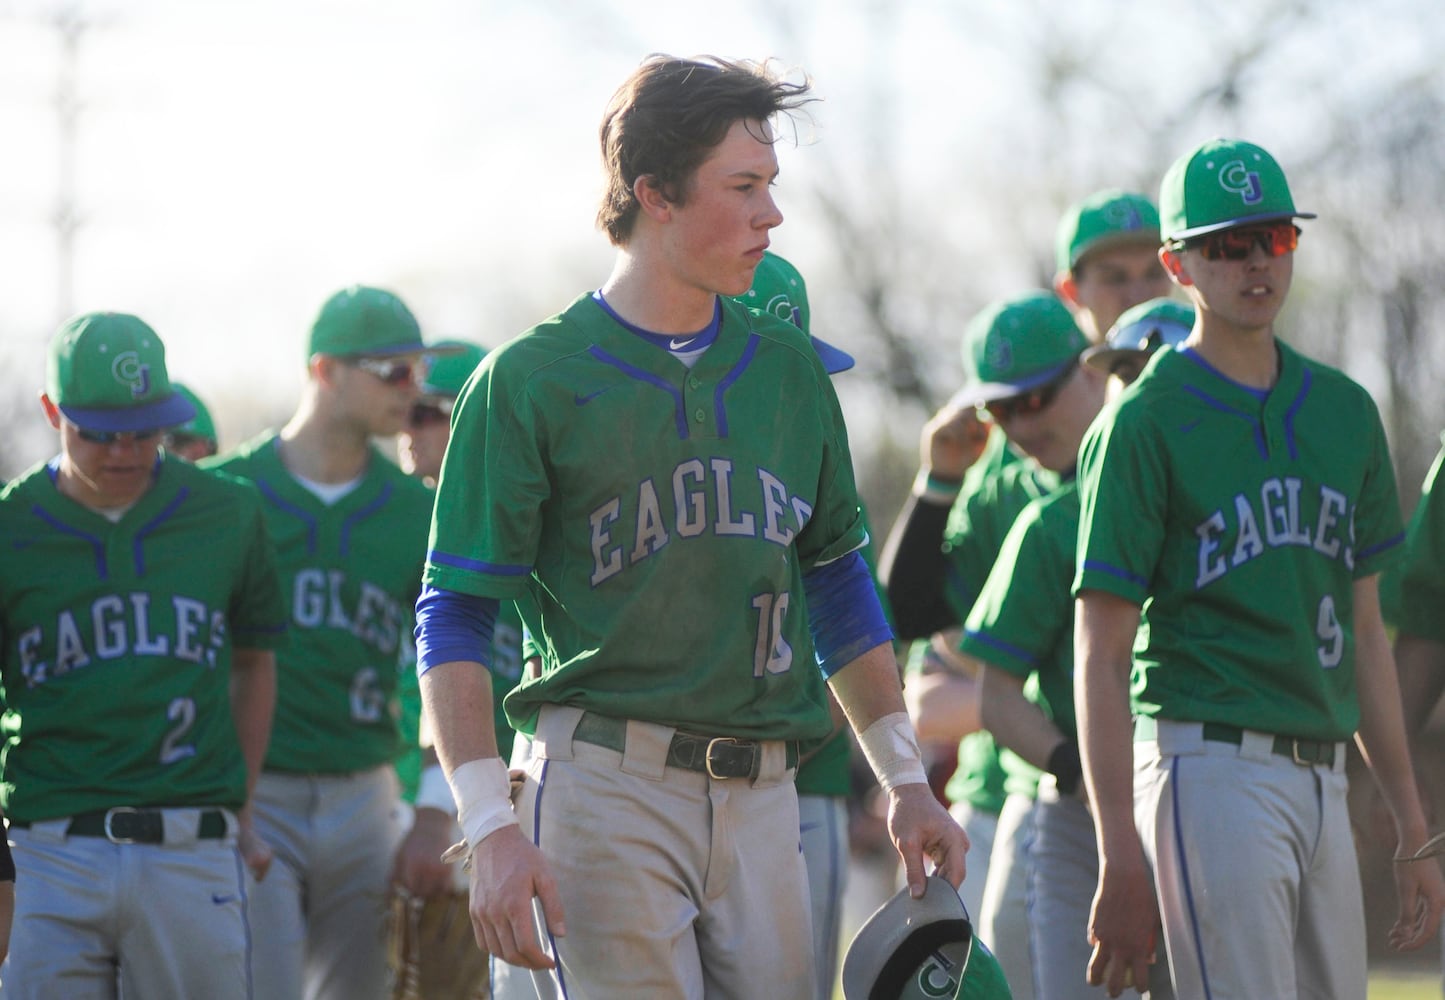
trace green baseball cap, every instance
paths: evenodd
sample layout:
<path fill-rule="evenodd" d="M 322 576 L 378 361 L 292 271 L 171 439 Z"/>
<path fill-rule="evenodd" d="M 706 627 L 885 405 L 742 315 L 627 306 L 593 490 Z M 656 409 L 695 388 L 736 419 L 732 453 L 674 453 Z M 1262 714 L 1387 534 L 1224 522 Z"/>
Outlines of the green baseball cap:
<path fill-rule="evenodd" d="M 1160 297 L 1139 304 L 1125 311 L 1110 329 L 1103 343 L 1087 348 L 1082 357 L 1083 362 L 1101 371 L 1110 372 L 1121 357 L 1132 354 L 1148 356 L 1160 348 L 1177 346 L 1189 336 L 1195 321 L 1195 309 L 1172 298 Z"/>
<path fill-rule="evenodd" d="M 214 423 L 209 410 L 195 393 L 184 384 L 174 381 L 171 386 L 176 392 L 187 399 L 195 409 L 195 415 L 184 423 L 172 428 L 173 433 L 190 435 L 207 440 L 214 445 L 218 443 L 218 438 Z"/>
<path fill-rule="evenodd" d="M 915 900 L 905 886 L 871 915 L 850 943 L 843 962 L 842 983 L 845 1000 L 921 1000 L 943 998 L 958 1000 L 1011 1000 L 1012 994 L 998 961 L 976 935 L 965 908 L 954 887 L 937 875 L 927 877 L 924 897 Z"/>
<path fill-rule="evenodd" d="M 194 406 L 172 388 L 166 369 L 164 345 L 153 329 L 139 318 L 125 313 L 96 312 L 81 315 L 65 323 L 51 340 L 47 361 L 46 394 L 70 422 L 86 430 L 121 432 L 145 431 L 172 427 L 194 417 Z"/>
<path fill-rule="evenodd" d="M 376 356 L 449 353 L 451 349 L 430 347 L 423 343 L 419 324 L 410 310 L 395 293 L 372 287 L 353 285 L 334 294 L 323 305 L 313 324 L 308 341 L 307 357 L 317 354 L 345 356 Z"/>
<path fill-rule="evenodd" d="M 420 388 L 422 394 L 428 396 L 454 398 L 459 395 L 466 381 L 485 356 L 485 350 L 477 344 L 458 340 L 442 340 L 429 345 L 433 350 L 440 349 L 447 352 L 433 361 Z"/>
<path fill-rule="evenodd" d="M 1157 247 L 1160 242 L 1160 213 L 1145 195 L 1116 189 L 1098 191 L 1070 207 L 1061 219 L 1056 234 L 1056 268 L 1060 274 L 1072 271 L 1086 254 L 1094 250 L 1117 245 L 1141 245 Z"/>
<path fill-rule="evenodd" d="M 1162 231 L 1166 240 L 1181 240 L 1233 227 L 1294 218 L 1314 219 L 1317 215 L 1296 210 L 1283 169 L 1265 149 L 1243 140 L 1216 139 L 1203 144 L 1173 163 L 1161 182 L 1160 202 Z"/>
<path fill-rule="evenodd" d="M 805 281 L 797 268 L 784 258 L 766 250 L 756 269 L 752 286 L 746 293 L 735 298 L 742 304 L 792 323 L 809 335 L 813 346 L 830 375 L 851 369 L 857 363 L 851 355 L 812 335 L 810 331 L 810 312 Z"/>
<path fill-rule="evenodd" d="M 1037 290 L 994 303 L 977 314 L 966 327 L 963 340 L 964 366 L 973 375 L 960 394 L 962 400 L 977 405 L 1019 394 L 1055 379 L 1072 364 L 1090 344 L 1066 306 L 1051 291 Z"/>

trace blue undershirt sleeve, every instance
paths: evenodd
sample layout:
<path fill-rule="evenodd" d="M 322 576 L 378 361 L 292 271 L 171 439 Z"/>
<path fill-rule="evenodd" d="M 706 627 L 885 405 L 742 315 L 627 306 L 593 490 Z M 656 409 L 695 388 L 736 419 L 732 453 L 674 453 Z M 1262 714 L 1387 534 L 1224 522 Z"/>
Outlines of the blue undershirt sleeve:
<path fill-rule="evenodd" d="M 432 666 L 453 661 L 477 662 L 487 667 L 490 662 L 494 627 L 500 604 L 499 599 L 474 596 L 425 585 L 417 601 L 415 634 L 418 676 L 425 674 Z"/>
<path fill-rule="evenodd" d="M 819 666 L 826 679 L 867 651 L 894 638 L 881 604 L 868 566 L 861 553 L 856 551 L 835 561 L 806 572 L 803 578 L 810 626 Z"/>

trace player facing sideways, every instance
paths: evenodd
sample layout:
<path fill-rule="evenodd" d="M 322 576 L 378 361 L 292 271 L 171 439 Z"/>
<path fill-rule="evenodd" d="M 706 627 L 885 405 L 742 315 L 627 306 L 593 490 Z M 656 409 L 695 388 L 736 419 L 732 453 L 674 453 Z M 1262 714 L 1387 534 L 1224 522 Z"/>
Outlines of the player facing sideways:
<path fill-rule="evenodd" d="M 1353 733 L 1393 813 L 1401 856 L 1415 852 L 1428 838 L 1403 733 L 1398 684 L 1379 608 L 1376 574 L 1399 553 L 1402 531 L 1387 443 L 1372 399 L 1351 379 L 1300 354 L 1277 337 L 1273 326 L 1290 288 L 1299 217 L 1283 172 L 1270 153 L 1250 142 L 1220 139 L 1204 143 L 1175 162 L 1161 183 L 1162 261 L 1197 310 L 1195 327 L 1181 347 L 1156 353 L 1142 376 L 1092 428 L 1081 453 L 1076 626 L 1076 706 L 1085 779 L 1097 826 L 1100 874 L 1091 916 L 1089 978 L 1114 994 L 1142 981 L 1155 946 L 1150 894 L 1157 892 L 1173 985 L 1179 997 L 1358 997 L 1366 994 L 1365 936 L 1359 872 L 1346 804 L 1345 742 Z M 1390 938 L 1397 948 L 1416 948 L 1434 934 L 1445 899 L 1445 885 L 1433 860 L 1395 865 L 1400 911 Z"/>
<path fill-rule="evenodd" d="M 393 1000 L 475 1000 L 490 995 L 489 955 L 476 946 L 468 913 L 468 879 L 461 867 L 441 862 L 443 853 L 461 838 L 451 792 L 431 742 L 431 727 L 423 722 L 414 648 L 410 642 L 398 686 L 399 718 L 405 750 L 396 764 L 403 800 L 414 808 L 412 824 L 396 853 L 391 877 L 392 897 L 388 907 L 388 962 Z M 486 352 L 478 344 L 446 339 L 431 345 L 456 351 L 436 358 L 427 369 L 405 428 L 398 437 L 399 464 L 404 472 L 434 487 L 450 434 L 450 417 L 458 394 Z M 502 708 L 502 697 L 522 679 L 522 628 L 513 602 L 502 602 L 493 632 L 490 664 L 496 729 L 501 756 L 510 754 L 513 735 Z"/>
<path fill-rule="evenodd" d="M 195 412 L 192 418 L 177 426 L 167 430 L 162 442 L 167 452 L 191 462 L 197 462 L 218 453 L 218 438 L 213 418 L 202 401 L 190 388 L 176 381 L 172 389 L 190 403 Z"/>
<path fill-rule="evenodd" d="M 980 666 L 983 722 L 999 744 L 1042 772 L 1032 810 L 1026 869 L 1029 932 L 1034 996 L 1060 999 L 1098 997 L 1103 991 L 1088 984 L 1084 974 L 1090 951 L 1085 934 L 1098 868 L 1093 823 L 1082 794 L 1081 769 L 1073 707 L 1073 579 L 1078 520 L 1078 496 L 1071 458 L 1055 490 L 1031 502 L 1015 519 L 966 623 L 960 649 Z M 1134 378 L 1153 349 L 1187 337 L 1193 318 L 1190 307 L 1169 299 L 1156 299 L 1126 311 L 1101 345 L 1089 346 L 1080 356 L 1091 390 L 1088 405 L 1061 413 L 1054 420 L 1067 439 L 1059 455 L 1077 455 L 1078 445 L 1109 390 Z M 1161 962 L 1151 969 L 1152 996 L 1159 1000 L 1168 993 L 1167 970 Z M 1020 353 L 1016 340 L 1008 351 L 984 345 L 977 355 L 1009 359 Z M 1022 419 L 1007 406 L 989 402 L 1007 422 Z"/>
<path fill-rule="evenodd" d="M 267 882 L 251 888 L 255 995 L 274 999 L 382 997 L 387 985 L 382 948 L 357 948 L 357 941 L 381 941 L 389 874 L 402 832 L 394 761 L 401 747 L 393 705 L 403 644 L 420 582 L 432 493 L 382 455 L 370 438 L 398 433 L 418 396 L 418 377 L 433 349 L 424 346 L 414 315 L 396 295 L 380 289 L 353 285 L 328 298 L 311 327 L 306 353 L 307 377 L 297 411 L 279 432 L 268 431 L 209 464 L 250 480 L 259 488 L 291 618 L 291 642 L 279 657 L 276 719 L 256 797 L 257 825 L 276 851 L 276 864 Z"/>
<path fill-rule="evenodd" d="M 779 79 L 755 64 L 650 56 L 613 95 L 600 130 L 608 186 L 598 220 L 618 250 L 614 270 L 601 288 L 489 354 L 460 398 L 442 474 L 417 628 L 423 694 L 457 803 L 472 867 L 472 914 L 479 942 L 505 961 L 532 969 L 538 992 L 554 996 L 811 996 L 816 986 L 794 776 L 800 742 L 829 734 L 825 675 L 890 797 L 890 828 L 915 893 L 922 893 L 925 857 L 954 885 L 963 878 L 966 838 L 931 795 L 903 704 L 888 628 L 860 549 L 866 543 L 840 409 L 824 366 L 800 329 L 737 304 L 782 217 L 770 192 L 778 171 L 771 120 L 807 101 L 808 85 Z M 497 600 L 514 598 L 542 653 L 542 672 L 506 697 L 508 719 L 536 739 L 515 813 L 491 728 L 490 688 L 481 653 Z"/>
<path fill-rule="evenodd" d="M 0 974 L 6 999 L 89 996 L 250 997 L 245 866 L 261 879 L 272 857 L 252 830 L 248 801 L 265 750 L 275 698 L 275 649 L 285 638 L 285 611 L 257 492 L 248 484 L 197 468 L 158 449 L 165 430 L 191 419 L 194 407 L 169 383 L 162 340 L 142 319 L 123 313 L 88 313 L 63 324 L 50 343 L 42 409 L 60 437 L 60 455 L 24 474 L 0 492 L 0 547 L 9 554 L 0 578 L 0 677 L 4 691 L 4 760 L 0 796 L 22 881 L 16 902 L 13 948 Z"/>

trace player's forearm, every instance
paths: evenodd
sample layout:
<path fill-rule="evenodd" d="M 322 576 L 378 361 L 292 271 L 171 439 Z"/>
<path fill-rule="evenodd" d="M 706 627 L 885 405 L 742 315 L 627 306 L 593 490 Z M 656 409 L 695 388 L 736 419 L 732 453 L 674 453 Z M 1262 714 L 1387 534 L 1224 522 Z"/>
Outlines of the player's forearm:
<path fill-rule="evenodd" d="M 920 740 L 932 743 L 956 744 L 965 736 L 977 730 L 981 724 L 979 684 L 975 680 L 940 671 L 910 676 L 905 687 L 905 702 Z"/>
<path fill-rule="evenodd" d="M 1413 769 L 1409 754 L 1399 686 L 1383 627 L 1366 626 L 1356 631 L 1356 681 L 1361 721 L 1355 738 L 1394 817 L 1402 847 L 1417 847 L 1426 837 L 1426 823 L 1416 787 Z"/>
<path fill-rule="evenodd" d="M 1445 690 L 1445 642 L 1403 633 L 1396 640 L 1394 651 L 1407 733 L 1413 736 L 1421 732 Z"/>
<path fill-rule="evenodd" d="M 486 668 L 477 662 L 453 661 L 433 666 L 420 676 L 420 687 L 425 711 L 431 720 L 437 756 L 448 775 L 466 761 L 499 757 L 494 723 L 491 681 Z"/>
<path fill-rule="evenodd" d="M 1138 625 L 1138 609 L 1110 595 L 1089 591 L 1078 600 L 1075 629 L 1075 704 L 1084 781 L 1095 818 L 1100 858 L 1136 858 L 1141 848 L 1133 819 L 1132 726 L 1128 688 L 1134 635 Z"/>
<path fill-rule="evenodd" d="M 981 681 L 981 712 L 983 726 L 992 732 L 997 742 L 1040 769 L 1047 770 L 1052 753 L 1065 737 L 1038 705 L 1025 698 L 1023 679 L 994 667 L 984 665 Z"/>
<path fill-rule="evenodd" d="M 950 506 L 947 501 L 931 500 L 909 496 L 884 545 L 879 562 L 879 578 L 884 584 L 899 635 L 906 639 L 921 638 L 956 623 L 944 593 L 945 561 L 942 547 Z"/>
<path fill-rule="evenodd" d="M 249 802 L 260 774 L 269 740 L 275 707 L 277 684 L 275 654 L 270 650 L 236 649 L 233 654 L 230 688 L 231 711 L 247 774 L 247 798 Z"/>
<path fill-rule="evenodd" d="M 852 661 L 833 674 L 828 681 L 831 691 L 855 732 L 860 733 L 881 717 L 897 712 L 906 712 L 896 660 L 891 644 L 880 644 Z"/>

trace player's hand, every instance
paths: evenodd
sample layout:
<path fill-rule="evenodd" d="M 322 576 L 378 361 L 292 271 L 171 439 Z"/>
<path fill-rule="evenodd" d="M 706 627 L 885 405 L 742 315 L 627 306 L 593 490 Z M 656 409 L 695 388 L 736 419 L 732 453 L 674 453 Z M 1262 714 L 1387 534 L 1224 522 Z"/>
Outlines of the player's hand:
<path fill-rule="evenodd" d="M 416 810 L 412 827 L 399 846 L 394 859 L 390 880 L 403 888 L 414 897 L 429 899 L 451 890 L 453 877 L 451 867 L 441 861 L 441 855 L 450 847 L 453 822 L 452 817 L 441 809 L 419 806 Z"/>
<path fill-rule="evenodd" d="M 929 786 L 922 783 L 898 785 L 889 794 L 888 826 L 891 838 L 904 864 L 906 880 L 913 898 L 921 898 L 925 888 L 925 856 L 932 861 L 936 873 L 957 888 L 966 876 L 966 853 L 970 845 L 967 835 L 937 800 Z"/>
<path fill-rule="evenodd" d="M 942 479 L 951 480 L 962 480 L 964 474 L 981 456 L 986 446 L 991 426 L 979 420 L 974 407 L 965 405 L 955 399 L 946 404 L 924 425 L 920 445 L 920 462 L 924 470 Z"/>
<path fill-rule="evenodd" d="M 472 857 L 470 912 L 477 943 L 491 954 L 510 964 L 530 969 L 550 969 L 556 966 L 540 945 L 532 903 L 533 897 L 540 901 L 546 926 L 551 935 L 566 936 L 565 921 L 560 897 L 542 852 L 525 837 L 518 826 L 510 825 L 493 832 L 478 844 Z"/>
<path fill-rule="evenodd" d="M 264 879 L 272 863 L 274 857 L 272 848 L 255 829 L 251 810 L 249 804 L 238 812 L 237 846 L 244 864 L 258 884 Z"/>
<path fill-rule="evenodd" d="M 1158 927 L 1157 906 L 1145 863 L 1142 856 L 1121 863 L 1106 861 L 1102 863 L 1099 883 L 1092 905 L 1088 934 L 1093 950 L 1086 972 L 1088 982 L 1095 986 L 1104 985 L 1110 997 L 1118 997 L 1123 990 L 1130 987 L 1141 993 L 1147 989 L 1149 965 L 1154 961 Z"/>
<path fill-rule="evenodd" d="M 1436 856 L 1418 860 L 1393 863 L 1393 867 L 1399 902 L 1399 911 L 1397 919 L 1389 934 L 1389 942 L 1392 948 L 1401 951 L 1413 950 L 1435 939 L 1445 904 L 1445 883 Z M 1413 850 L 1402 850 L 1398 856 L 1407 857 L 1412 854 Z"/>

